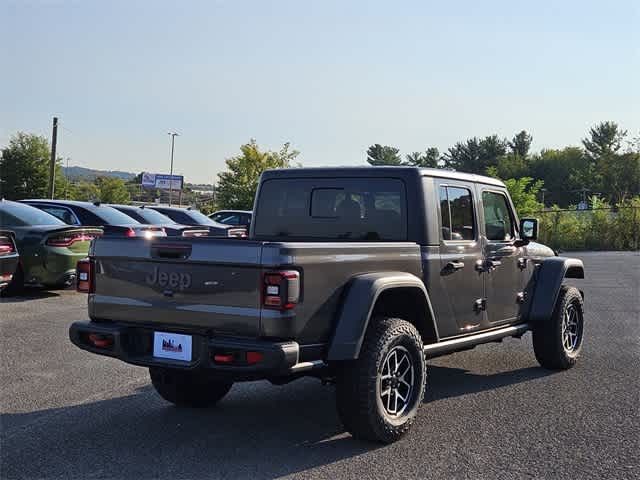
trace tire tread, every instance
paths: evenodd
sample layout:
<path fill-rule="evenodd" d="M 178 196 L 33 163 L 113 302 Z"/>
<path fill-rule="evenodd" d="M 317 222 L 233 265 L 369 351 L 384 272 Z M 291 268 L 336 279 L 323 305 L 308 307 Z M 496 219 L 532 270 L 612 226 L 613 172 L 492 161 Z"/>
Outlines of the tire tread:
<path fill-rule="evenodd" d="M 340 366 L 336 392 L 338 413 L 346 429 L 355 437 L 360 439 L 390 443 L 399 439 L 409 431 L 417 415 L 412 415 L 402 424 L 394 425 L 384 420 L 378 412 L 376 384 L 376 380 L 379 357 L 393 339 L 400 335 L 411 337 L 422 353 L 422 339 L 414 326 L 407 321 L 397 318 L 375 318 L 372 322 L 365 337 L 358 359 Z M 416 384 L 420 389 L 417 401 L 418 406 L 423 402 L 426 378 L 426 364 L 422 363 L 422 378 L 416 379 Z"/>

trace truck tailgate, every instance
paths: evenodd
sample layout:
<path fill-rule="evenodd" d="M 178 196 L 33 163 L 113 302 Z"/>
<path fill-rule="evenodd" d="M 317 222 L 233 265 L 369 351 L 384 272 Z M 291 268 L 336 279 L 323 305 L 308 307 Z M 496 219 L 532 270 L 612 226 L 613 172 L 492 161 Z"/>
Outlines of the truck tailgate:
<path fill-rule="evenodd" d="M 260 328 L 260 291 L 262 242 L 206 237 L 158 239 L 101 237 L 95 241 L 91 254 L 95 261 L 95 293 L 89 295 L 89 314 L 91 318 L 138 323 L 163 324 L 167 327 L 205 329 L 215 333 L 231 333 L 235 335 L 258 336 Z"/>

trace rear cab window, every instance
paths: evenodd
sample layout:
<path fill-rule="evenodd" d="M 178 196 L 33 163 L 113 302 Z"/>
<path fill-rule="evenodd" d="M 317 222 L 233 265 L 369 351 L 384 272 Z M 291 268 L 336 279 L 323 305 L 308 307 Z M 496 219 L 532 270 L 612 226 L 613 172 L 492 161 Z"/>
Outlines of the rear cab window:
<path fill-rule="evenodd" d="M 261 186 L 254 223 L 254 237 L 258 239 L 338 241 L 407 241 L 407 218 L 406 189 L 403 180 L 391 178 L 341 178 L 332 179 L 327 178 L 311 179 L 284 178 L 266 180 Z"/>

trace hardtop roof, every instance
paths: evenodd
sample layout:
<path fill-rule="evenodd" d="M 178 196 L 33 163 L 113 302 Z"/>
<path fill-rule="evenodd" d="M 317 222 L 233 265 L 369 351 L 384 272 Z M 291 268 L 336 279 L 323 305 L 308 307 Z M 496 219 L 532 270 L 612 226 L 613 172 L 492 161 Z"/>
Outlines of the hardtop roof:
<path fill-rule="evenodd" d="M 431 168 L 425 168 L 406 166 L 350 166 L 348 167 L 312 167 L 277 169 L 266 170 L 263 174 L 263 179 L 284 178 L 311 178 L 320 176 L 327 177 L 342 177 L 346 176 L 363 177 L 369 176 L 378 177 L 404 177 L 408 178 L 417 176 L 442 178 L 505 187 L 505 184 L 499 180 L 491 177 L 445 169 Z"/>

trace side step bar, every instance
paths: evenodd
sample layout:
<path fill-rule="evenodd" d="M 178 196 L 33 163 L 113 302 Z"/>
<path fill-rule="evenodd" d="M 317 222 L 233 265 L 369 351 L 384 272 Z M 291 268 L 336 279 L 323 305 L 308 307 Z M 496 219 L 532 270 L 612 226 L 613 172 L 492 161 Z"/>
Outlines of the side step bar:
<path fill-rule="evenodd" d="M 325 362 L 321 360 L 314 360 L 316 361 L 301 362 L 294 365 L 289 369 L 291 373 L 297 373 L 327 366 Z"/>
<path fill-rule="evenodd" d="M 527 322 L 519 325 L 510 326 L 473 335 L 446 340 L 441 342 L 424 346 L 424 353 L 427 358 L 431 358 L 446 354 L 473 348 L 480 344 L 501 340 L 506 337 L 519 337 L 532 328 Z"/>

